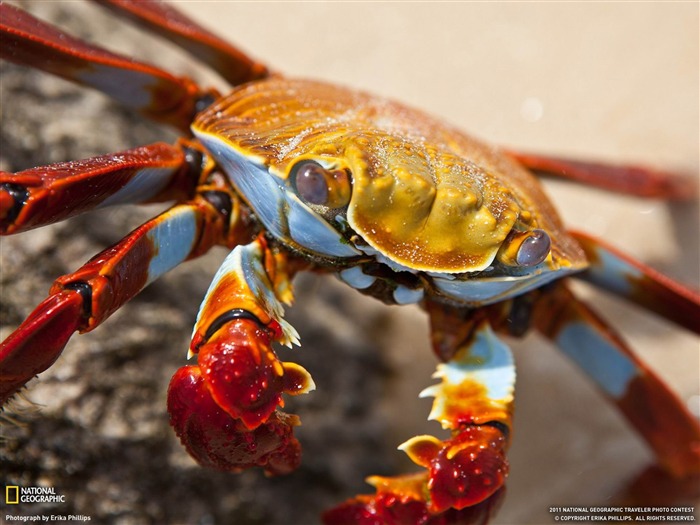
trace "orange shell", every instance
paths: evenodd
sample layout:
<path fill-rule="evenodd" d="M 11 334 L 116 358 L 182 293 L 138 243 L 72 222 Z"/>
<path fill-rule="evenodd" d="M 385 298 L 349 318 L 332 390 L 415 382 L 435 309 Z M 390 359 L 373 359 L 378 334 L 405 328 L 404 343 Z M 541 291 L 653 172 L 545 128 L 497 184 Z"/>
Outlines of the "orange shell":
<path fill-rule="evenodd" d="M 421 112 L 392 101 L 321 82 L 274 78 L 240 86 L 198 117 L 192 128 L 220 138 L 245 157 L 268 168 L 271 173 L 285 180 L 291 167 L 300 157 L 317 159 L 327 167 L 350 169 L 354 186 L 346 217 L 350 226 L 367 244 L 393 262 L 414 270 L 453 273 L 483 270 L 490 265 L 509 232 L 516 226 L 525 230 L 541 228 L 552 238 L 552 251 L 547 263 L 553 268 L 584 265 L 585 258 L 575 242 L 566 234 L 556 213 L 535 177 L 506 155 Z"/>

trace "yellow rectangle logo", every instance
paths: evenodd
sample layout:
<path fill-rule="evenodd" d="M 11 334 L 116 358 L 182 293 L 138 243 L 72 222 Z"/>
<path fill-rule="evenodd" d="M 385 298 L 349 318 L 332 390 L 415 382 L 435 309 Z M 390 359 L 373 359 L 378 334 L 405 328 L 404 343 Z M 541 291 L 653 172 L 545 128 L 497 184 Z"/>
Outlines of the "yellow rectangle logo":
<path fill-rule="evenodd" d="M 19 486 L 11 486 L 7 485 L 6 487 L 6 491 L 5 504 L 19 504 Z"/>

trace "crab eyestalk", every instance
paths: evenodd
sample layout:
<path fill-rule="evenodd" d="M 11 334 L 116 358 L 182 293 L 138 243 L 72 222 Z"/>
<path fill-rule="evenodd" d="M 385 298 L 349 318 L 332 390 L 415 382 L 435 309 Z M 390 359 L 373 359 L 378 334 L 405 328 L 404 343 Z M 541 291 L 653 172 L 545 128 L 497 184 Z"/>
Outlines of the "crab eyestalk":
<path fill-rule="evenodd" d="M 191 353 L 197 356 L 197 364 L 180 368 L 171 381 L 168 393 L 168 404 L 172 425 L 188 451 L 200 464 L 222 470 L 235 471 L 259 465 L 270 475 L 286 474 L 299 466 L 301 446 L 293 435 L 293 427 L 300 424 L 298 416 L 282 413 L 278 408 L 284 405 L 283 394 L 296 395 L 312 391 L 315 386 L 308 372 L 297 364 L 280 361 L 272 348 L 274 341 L 290 344 L 297 339 L 294 330 L 281 319 L 282 308 L 274 291 L 289 293 L 287 276 L 283 270 L 284 261 L 274 256 L 261 238 L 249 245 L 236 248 L 228 257 L 214 280 L 202 306 L 191 345 Z"/>

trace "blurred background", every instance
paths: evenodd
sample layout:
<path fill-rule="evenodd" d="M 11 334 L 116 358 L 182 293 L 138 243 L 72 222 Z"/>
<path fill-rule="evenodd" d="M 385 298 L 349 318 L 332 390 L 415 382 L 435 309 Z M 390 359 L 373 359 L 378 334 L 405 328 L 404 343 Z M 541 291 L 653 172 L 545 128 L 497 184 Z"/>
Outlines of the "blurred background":
<path fill-rule="evenodd" d="M 297 281 L 297 302 L 287 317 L 301 333 L 303 346 L 280 357 L 302 363 L 313 375 L 319 390 L 287 405 L 303 417 L 298 434 L 304 447 L 304 466 L 290 477 L 270 480 L 257 471 L 231 475 L 201 470 L 185 454 L 167 425 L 165 393 L 170 375 L 183 362 L 198 304 L 225 252 L 215 249 L 211 255 L 185 265 L 147 290 L 95 332 L 74 339 L 56 365 L 31 386 L 25 395 L 39 406 L 25 409 L 1 430 L 9 438 L 1 452 L 3 478 L 19 484 L 48 484 L 67 496 L 68 504 L 50 509 L 54 513 L 87 514 L 97 523 L 313 524 L 321 510 L 357 493 L 371 491 L 362 478 L 413 468 L 395 447 L 413 434 L 436 432 L 437 425 L 425 422 L 431 401 L 416 399 L 436 366 L 428 344 L 427 318 L 416 308 L 385 307 L 329 279 L 306 275 Z M 700 132 L 697 3 L 303 3 L 178 2 L 178 8 L 283 74 L 328 80 L 393 98 L 427 111 L 487 141 L 514 148 L 590 159 L 645 163 L 698 177 Z M 626 488 L 652 461 L 645 446 L 572 364 L 538 336 L 512 342 L 518 366 L 515 428 L 507 497 L 495 523 L 534 524 L 550 522 L 549 506 L 612 505 L 625 498 Z M 174 135 L 119 108 L 103 96 L 50 77 L 2 63 L 0 169 L 14 171 L 37 165 L 105 153 L 160 140 L 173 140 Z M 617 195 L 554 180 L 546 186 L 567 224 L 602 237 L 654 267 L 694 287 L 699 287 L 698 205 L 672 204 Z M 0 241 L 0 319 L 4 338 L 43 297 L 54 278 L 73 269 L 160 210 L 152 207 L 108 210 Z M 600 293 L 576 286 L 615 326 L 696 413 L 700 413 L 700 355 L 696 337 Z M 174 48 L 85 3 L 21 2 L 22 6 L 84 38 L 223 88 L 223 83 Z M 652 486 L 645 503 L 664 493 Z"/>

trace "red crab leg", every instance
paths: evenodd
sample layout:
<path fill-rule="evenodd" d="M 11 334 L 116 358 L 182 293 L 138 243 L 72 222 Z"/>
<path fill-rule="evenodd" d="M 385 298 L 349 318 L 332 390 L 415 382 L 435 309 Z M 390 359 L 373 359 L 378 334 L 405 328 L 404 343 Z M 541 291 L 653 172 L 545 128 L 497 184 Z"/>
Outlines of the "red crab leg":
<path fill-rule="evenodd" d="M 617 165 L 595 162 L 588 162 L 533 154 L 509 150 L 507 152 L 521 164 L 531 170 L 540 173 L 569 179 L 609 190 L 642 197 L 651 197 L 678 200 L 696 200 L 698 196 L 698 186 L 696 180 L 668 172 L 635 165 Z"/>
<path fill-rule="evenodd" d="M 216 244 L 229 244 L 250 238 L 250 233 L 243 227 L 235 195 L 218 188 L 205 188 L 203 192 L 190 202 L 175 206 L 139 227 L 118 243 L 100 253 L 75 272 L 57 279 L 51 289 L 50 294 L 0 346 L 0 403 L 3 403 L 29 380 L 49 367 L 58 357 L 74 331 L 86 332 L 93 329 L 151 282 L 183 261 L 200 255 Z"/>
<path fill-rule="evenodd" d="M 234 86 L 248 81 L 264 78 L 268 73 L 265 66 L 254 61 L 239 50 L 202 27 L 170 5 L 158 1 L 136 0 L 92 0 L 106 7 L 115 13 L 135 21 L 150 31 L 156 33 L 180 46 L 199 60 L 207 64 Z"/>
<path fill-rule="evenodd" d="M 376 495 L 361 495 L 326 513 L 323 522 L 330 525 L 359 524 L 396 524 L 419 523 L 439 525 L 485 523 L 498 508 L 505 490 L 503 486 L 508 469 L 505 453 L 511 426 L 515 370 L 510 349 L 496 337 L 488 323 L 484 319 L 470 318 L 468 312 L 455 310 L 443 305 L 427 303 L 433 330 L 440 330 L 451 322 L 450 330 L 467 325 L 472 328 L 464 331 L 465 341 L 461 336 L 439 338 L 442 344 L 453 346 L 452 350 L 440 349 L 439 355 L 453 355 L 446 362 L 439 365 L 434 377 L 442 382 L 427 388 L 420 396 L 435 396 L 430 418 L 439 421 L 452 435 L 444 441 L 428 435 L 414 437 L 399 447 L 416 463 L 427 470 L 420 473 L 389 478 L 374 476 L 367 480 L 378 489 Z"/>
<path fill-rule="evenodd" d="M 570 232 L 583 248 L 591 266 L 584 272 L 577 276 L 615 294 L 632 301 L 657 314 L 693 332 L 700 334 L 700 295 L 653 269 L 637 261 L 604 242 L 581 232 Z"/>
<path fill-rule="evenodd" d="M 562 283 L 549 289 L 536 302 L 533 318 L 535 327 L 550 339 L 591 377 L 602 391 L 617 407 L 648 443 L 657 456 L 661 466 L 676 476 L 686 476 L 700 473 L 700 424 L 689 412 L 682 401 L 638 358 L 612 328 L 587 306 L 576 298 Z"/>
<path fill-rule="evenodd" d="M 299 465 L 301 448 L 293 433 L 293 427 L 299 424 L 298 417 L 276 410 L 283 405 L 282 393 L 296 395 L 313 390 L 314 384 L 308 372 L 294 363 L 280 361 L 271 346 L 275 341 L 290 345 L 298 342 L 296 331 L 282 319 L 282 302 L 289 303 L 292 298 L 286 257 L 272 251 L 262 236 L 251 244 L 236 247 L 226 259 L 215 277 L 200 309 L 190 349 L 192 355 L 196 355 L 198 364 L 181 367 L 172 378 L 168 393 L 168 404 L 172 425 L 188 451 L 200 464 L 222 470 L 235 471 L 259 465 L 272 475 L 289 473 Z"/>
<path fill-rule="evenodd" d="M 126 106 L 137 110 L 155 120 L 173 125 L 182 130 L 188 130 L 200 102 L 218 95 L 214 92 L 203 92 L 190 79 L 176 77 L 158 68 L 105 50 L 97 46 L 82 41 L 8 4 L 0 4 L 0 58 L 39 69 L 78 83 L 98 89 Z"/>
<path fill-rule="evenodd" d="M 121 152 L 78 161 L 64 162 L 26 170 L 12 174 L 0 171 L 0 234 L 12 234 L 60 221 L 92 209 L 116 204 L 173 200 L 185 200 L 192 196 L 200 174 L 202 157 L 198 150 L 187 146 L 183 143 L 173 147 L 162 142 Z"/>

